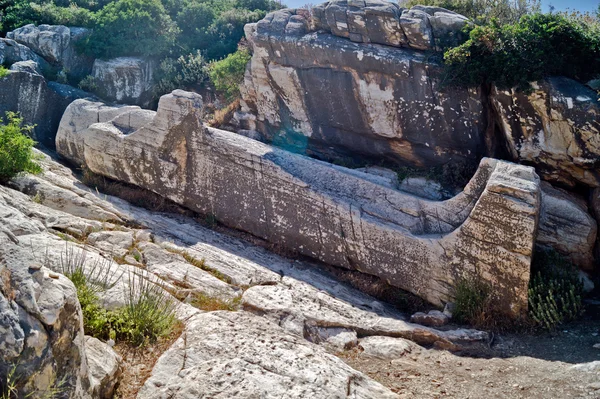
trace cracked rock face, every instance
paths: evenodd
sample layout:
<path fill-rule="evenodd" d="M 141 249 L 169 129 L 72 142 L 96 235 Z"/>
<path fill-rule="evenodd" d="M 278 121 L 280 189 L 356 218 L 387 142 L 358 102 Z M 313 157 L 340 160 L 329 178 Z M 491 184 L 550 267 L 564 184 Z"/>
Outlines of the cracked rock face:
<path fill-rule="evenodd" d="M 600 99 L 595 91 L 573 80 L 562 77 L 553 77 L 534 84 L 532 93 L 527 94 L 513 90 L 505 91 L 494 89 L 491 96 L 492 102 L 499 116 L 500 124 L 514 159 L 534 164 L 542 179 L 570 187 L 581 184 L 591 187 L 600 187 L 600 177 L 597 166 L 600 156 Z"/>
<path fill-rule="evenodd" d="M 257 118 L 242 118 L 242 128 L 260 131 L 267 140 L 296 152 L 314 154 L 324 157 L 351 155 L 378 159 L 385 158 L 418 166 L 432 166 L 444 164 L 451 160 L 477 160 L 488 151 L 486 147 L 484 112 L 479 89 L 441 88 L 441 67 L 423 52 L 405 48 L 431 49 L 437 32 L 447 39 L 457 26 L 467 24 L 465 18 L 446 10 L 429 7 L 417 7 L 404 11 L 395 4 L 381 1 L 343 1 L 329 2 L 314 8 L 315 27 L 309 27 L 302 10 L 281 10 L 270 14 L 257 23 L 245 25 L 245 34 L 254 51 L 242 87 L 242 111 Z"/>
<path fill-rule="evenodd" d="M 214 215 L 222 223 L 332 265 L 372 274 L 439 305 L 450 300 L 453 294 L 452 286 L 457 279 L 476 273 L 495 287 L 494 295 L 508 313 L 519 314 L 526 311 L 530 261 L 536 235 L 539 210 L 539 180 L 532 168 L 484 158 L 474 177 L 461 194 L 442 202 L 421 199 L 379 184 L 370 175 L 306 158 L 226 131 L 201 126 L 202 104 L 200 96 L 178 90 L 161 98 L 157 112 L 147 111 L 141 119 L 137 108 L 115 108 L 113 120 L 86 125 L 87 121 L 97 121 L 110 113 L 105 105 L 84 100 L 75 101 L 65 113 L 57 138 L 57 146 L 61 155 L 79 165 L 84 164 L 94 172 L 148 189 L 201 213 Z"/>
<path fill-rule="evenodd" d="M 4 117 L 5 111 L 19 112 L 26 124 L 36 124 L 33 133 L 33 138 L 40 143 L 49 148 L 54 148 L 56 134 L 62 114 L 68 105 L 75 99 L 89 97 L 89 94 L 70 86 L 48 81 L 37 73 L 20 70 L 21 71 L 10 71 L 6 77 L 0 80 L 0 117 Z"/>
<path fill-rule="evenodd" d="M 169 397 L 175 399 L 191 399 L 201 397 L 224 398 L 282 398 L 398 398 L 395 394 L 373 380 L 349 367 L 341 360 L 299 337 L 285 332 L 277 325 L 263 318 L 244 312 L 213 312 L 193 316 L 182 336 L 157 362 L 150 377 L 138 395 L 138 399 L 149 399 Z"/>

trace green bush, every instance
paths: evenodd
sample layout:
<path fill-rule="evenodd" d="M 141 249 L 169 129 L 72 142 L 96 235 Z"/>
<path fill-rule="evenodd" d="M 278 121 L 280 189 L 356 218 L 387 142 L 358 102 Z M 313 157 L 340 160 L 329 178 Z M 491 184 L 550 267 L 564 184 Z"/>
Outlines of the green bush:
<path fill-rule="evenodd" d="M 41 173 L 41 168 L 35 161 L 35 156 L 33 152 L 33 146 L 37 143 L 25 134 L 32 132 L 33 126 L 23 126 L 23 120 L 16 113 L 10 112 L 6 112 L 6 122 L 0 118 L 0 182 L 4 183 L 16 175 L 21 172 L 37 173 Z"/>
<path fill-rule="evenodd" d="M 453 318 L 460 322 L 466 323 L 477 326 L 483 325 L 487 317 L 491 316 L 490 301 L 490 296 L 491 290 L 489 286 L 479 278 L 465 278 L 458 281 L 455 287 L 455 309 L 453 313 Z"/>
<path fill-rule="evenodd" d="M 562 324 L 576 319 L 582 315 L 583 309 L 582 299 L 583 291 L 583 284 L 579 278 L 577 268 L 554 251 L 538 251 L 535 255 L 532 270 L 533 277 L 530 282 L 529 291 L 529 312 L 530 316 L 537 326 L 545 329 L 552 330 Z"/>
<path fill-rule="evenodd" d="M 536 14 L 523 16 L 518 23 L 510 25 L 501 25 L 495 20 L 489 25 L 476 27 L 471 31 L 469 40 L 463 44 L 447 51 L 444 56 L 447 67 L 448 80 L 455 84 L 470 86 L 493 83 L 502 89 L 516 87 L 523 90 L 529 90 L 529 82 L 538 80 L 548 76 L 560 75 L 583 81 L 593 78 L 600 70 L 600 29 L 593 25 L 558 14 Z"/>
<path fill-rule="evenodd" d="M 95 79 L 92 75 L 89 75 L 85 77 L 78 83 L 78 87 L 82 90 L 90 92 L 94 92 L 98 89 L 98 85 Z"/>
<path fill-rule="evenodd" d="M 4 78 L 5 77 L 9 74 L 9 69 L 1 65 L 0 66 L 0 79 Z"/>
<path fill-rule="evenodd" d="M 178 88 L 187 88 L 204 81 L 207 77 L 207 64 L 204 58 L 200 52 L 196 52 L 180 57 L 176 60 L 169 58 L 162 59 L 157 72 L 157 82 L 155 87 L 155 91 L 157 96 L 170 92 Z"/>
<path fill-rule="evenodd" d="M 109 58 L 130 55 L 150 56 L 163 54 L 172 47 L 179 31 L 159 0 L 118 0 L 107 5 L 98 12 L 95 18 L 95 23 L 92 34 L 88 37 L 83 46 L 85 52 L 98 58 Z"/>
<path fill-rule="evenodd" d="M 247 51 L 242 49 L 234 53 L 219 61 L 211 63 L 209 67 L 209 77 L 216 90 L 224 95 L 229 103 L 239 97 L 239 85 L 243 80 L 246 66 L 251 57 Z"/>
<path fill-rule="evenodd" d="M 208 4 L 204 3 L 190 2 L 177 14 L 176 22 L 182 31 L 178 39 L 178 44 L 189 51 L 196 49 L 204 49 L 212 46 L 213 35 L 209 30 L 216 16 L 214 11 Z"/>
<path fill-rule="evenodd" d="M 70 3 L 56 1 L 42 0 L 18 0 L 5 2 L 5 8 L 0 14 L 2 22 L 0 28 L 0 32 L 6 32 L 11 31 L 21 26 L 32 23 L 37 25 L 42 24 L 54 24 L 89 27 L 93 24 L 93 12 L 87 8 L 85 3 L 80 5 L 76 2 Z M 0 8 L 2 4 L 0 0 Z"/>

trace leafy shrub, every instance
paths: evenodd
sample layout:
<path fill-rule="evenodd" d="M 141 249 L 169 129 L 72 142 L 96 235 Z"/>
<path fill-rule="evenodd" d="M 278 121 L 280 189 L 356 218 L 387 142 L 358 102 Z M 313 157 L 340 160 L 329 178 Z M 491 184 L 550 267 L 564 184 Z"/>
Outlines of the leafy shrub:
<path fill-rule="evenodd" d="M 213 35 L 210 28 L 216 16 L 214 11 L 208 4 L 204 3 L 190 2 L 177 14 L 176 22 L 182 31 L 177 41 L 180 46 L 190 51 L 194 49 L 204 49 L 212 46 Z"/>
<path fill-rule="evenodd" d="M 9 69 L 1 65 L 0 66 L 0 79 L 4 78 L 5 77 L 9 74 Z"/>
<path fill-rule="evenodd" d="M 200 52 L 192 53 L 182 56 L 175 60 L 171 58 L 165 58 L 160 64 L 157 73 L 157 82 L 155 88 L 156 94 L 159 96 L 163 94 L 168 93 L 178 88 L 186 88 L 202 82 L 207 78 L 207 64 L 204 58 Z"/>
<path fill-rule="evenodd" d="M 562 257 L 554 251 L 537 251 L 532 266 L 533 277 L 530 282 L 529 293 L 529 314 L 538 327 L 550 330 L 554 329 L 559 325 L 576 319 L 583 313 L 582 297 L 583 291 L 583 284 L 579 279 L 576 267 Z"/>
<path fill-rule="evenodd" d="M 458 321 L 477 326 L 484 324 L 486 318 L 492 316 L 491 311 L 490 296 L 491 290 L 489 286 L 479 278 L 465 278 L 458 281 L 455 287 L 455 309 L 452 316 Z"/>
<path fill-rule="evenodd" d="M 107 5 L 97 13 L 93 32 L 87 39 L 83 45 L 85 52 L 98 58 L 108 58 L 129 55 L 140 55 L 149 56 L 163 54 L 173 45 L 179 31 L 159 0 L 118 0 Z"/>
<path fill-rule="evenodd" d="M 451 82 L 462 85 L 473 86 L 483 83 L 493 83 L 502 89 L 516 87 L 523 90 L 529 89 L 529 82 L 538 80 L 550 75 L 561 75 L 582 81 L 592 78 L 600 69 L 600 29 L 588 24 L 556 14 L 537 14 L 523 16 L 519 22 L 511 25 L 501 25 L 495 20 L 489 25 L 476 27 L 471 31 L 469 40 L 463 44 L 445 52 L 448 76 Z"/>
<path fill-rule="evenodd" d="M 35 156 L 33 152 L 34 141 L 25 134 L 32 132 L 33 126 L 23 126 L 23 120 L 16 113 L 10 112 L 6 112 L 6 122 L 0 118 L 0 182 L 5 182 L 16 175 L 21 172 L 40 173 L 42 168 L 35 162 Z"/>
<path fill-rule="evenodd" d="M 92 75 L 88 75 L 81 80 L 78 85 L 79 88 L 85 91 L 92 92 L 96 91 L 98 89 L 98 85 L 95 79 Z"/>
<path fill-rule="evenodd" d="M 213 24 L 208 30 L 211 36 L 212 44 L 205 49 L 206 57 L 211 60 L 223 58 L 225 56 L 236 51 L 240 39 L 244 37 L 244 26 L 248 23 L 256 22 L 265 16 L 266 12 L 262 10 L 256 10 L 252 11 L 244 9 L 235 9 L 235 8 L 223 12 L 215 20 Z"/>
<path fill-rule="evenodd" d="M 27 24 L 32 23 L 37 25 L 42 24 L 55 24 L 74 26 L 80 26 L 87 27 L 92 25 L 93 21 L 93 14 L 91 10 L 75 2 L 71 3 L 57 1 L 39 0 L 18 0 L 7 2 L 2 19 L 2 27 L 0 27 L 0 32 L 7 32 Z M 0 8 L 2 3 L 0 2 Z"/>
<path fill-rule="evenodd" d="M 240 50 L 219 61 L 211 63 L 209 67 L 209 77 L 216 90 L 223 94 L 229 102 L 233 101 L 240 95 L 239 90 L 239 85 L 243 80 L 246 66 L 251 57 L 249 53 L 245 50 Z"/>

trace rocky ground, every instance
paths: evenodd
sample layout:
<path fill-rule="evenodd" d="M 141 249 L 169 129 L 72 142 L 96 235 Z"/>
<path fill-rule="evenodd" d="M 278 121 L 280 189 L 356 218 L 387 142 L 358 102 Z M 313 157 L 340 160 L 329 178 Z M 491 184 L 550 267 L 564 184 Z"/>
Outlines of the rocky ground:
<path fill-rule="evenodd" d="M 135 356 L 125 358 L 126 370 L 140 369 L 139 375 L 124 374 L 126 387 L 141 386 L 137 398 L 256 397 L 274 398 L 339 397 L 368 398 L 403 397 L 512 397 L 535 398 L 600 397 L 600 350 L 591 346 L 600 341 L 598 320 L 590 320 L 556 335 L 530 336 L 496 336 L 455 326 L 439 330 L 407 322 L 406 314 L 341 282 L 323 268 L 307 261 L 283 257 L 241 238 L 207 228 L 189 215 L 148 211 L 118 198 L 102 194 L 83 185 L 70 169 L 46 157 L 42 162 L 45 172 L 38 176 L 22 176 L 12 181 L 11 188 L 0 186 L 0 213 L 8 245 L 33 255 L 55 270 L 66 247 L 87 249 L 90 259 L 110 259 L 112 268 L 121 271 L 136 271 L 140 277 L 158 284 L 182 301 L 178 311 L 183 331 L 172 345 L 158 345 L 155 353 L 137 357 L 140 363 L 157 360 L 151 371 L 136 363 Z M 103 295 L 103 306 L 114 307 L 122 304 L 125 280 Z M 206 297 L 227 304 L 230 310 L 206 311 Z M 135 397 L 135 390 L 120 387 L 120 397 Z M 88 358 L 105 349 L 86 350 Z"/>

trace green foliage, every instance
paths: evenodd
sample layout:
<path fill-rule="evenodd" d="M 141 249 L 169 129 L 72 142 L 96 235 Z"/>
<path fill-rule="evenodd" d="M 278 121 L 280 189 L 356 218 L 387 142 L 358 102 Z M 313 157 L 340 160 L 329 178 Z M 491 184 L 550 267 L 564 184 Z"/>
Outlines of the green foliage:
<path fill-rule="evenodd" d="M 93 92 L 98 89 L 98 85 L 95 79 L 92 75 L 89 75 L 85 77 L 79 82 L 78 87 L 82 90 L 90 92 Z"/>
<path fill-rule="evenodd" d="M 538 327 L 551 330 L 562 324 L 576 319 L 582 315 L 583 309 L 582 299 L 583 285 L 578 276 L 577 268 L 554 251 L 537 251 L 532 266 L 533 277 L 530 282 L 529 291 L 529 314 Z"/>
<path fill-rule="evenodd" d="M 224 12 L 217 18 L 209 29 L 213 41 L 211 45 L 204 50 L 208 59 L 214 60 L 222 58 L 227 55 L 236 51 L 239 41 L 244 35 L 244 26 L 248 23 L 256 22 L 265 16 L 266 12 L 262 10 L 255 10 L 237 9 L 233 8 Z"/>
<path fill-rule="evenodd" d="M 129 55 L 142 55 L 149 56 L 163 54 L 173 46 L 179 30 L 168 14 L 159 0 L 118 0 L 107 5 L 96 14 L 93 32 L 87 39 L 83 45 L 85 52 L 96 57 L 107 58 Z"/>
<path fill-rule="evenodd" d="M 181 33 L 177 44 L 188 50 L 197 49 L 206 49 L 212 45 L 213 35 L 210 31 L 211 26 L 216 17 L 215 13 L 208 3 L 189 2 L 177 15 L 176 22 L 181 29 Z"/>
<path fill-rule="evenodd" d="M 42 24 L 59 24 L 63 25 L 88 27 L 92 25 L 93 21 L 93 13 L 85 2 L 75 2 L 69 3 L 57 1 L 41 0 L 17 0 L 6 6 L 2 20 L 1 32 L 5 32 L 13 30 L 21 26 L 32 23 L 37 25 Z"/>
<path fill-rule="evenodd" d="M 593 78 L 600 69 L 600 29 L 596 26 L 557 14 L 536 14 L 523 16 L 517 24 L 501 25 L 495 20 L 489 25 L 476 27 L 471 31 L 469 40 L 463 44 L 447 51 L 445 57 L 449 81 L 455 84 L 474 86 L 483 83 L 493 83 L 502 89 L 516 87 L 523 90 L 529 89 L 529 82 L 538 80 L 550 75 L 560 75 L 583 81 Z"/>
<path fill-rule="evenodd" d="M 167 58 L 163 59 L 160 64 L 157 73 L 157 83 L 155 87 L 156 94 L 159 96 L 163 94 L 168 93 L 178 88 L 186 88 L 202 82 L 207 78 L 207 64 L 201 53 L 197 51 L 196 53 L 191 53 L 185 56 L 182 56 L 177 59 Z"/>
<path fill-rule="evenodd" d="M 211 63 L 209 67 L 209 75 L 211 83 L 214 85 L 215 89 L 224 95 L 228 101 L 232 101 L 239 97 L 239 85 L 243 80 L 246 66 L 250 58 L 250 54 L 245 50 L 241 49 L 221 60 Z"/>
<path fill-rule="evenodd" d="M 0 79 L 4 78 L 5 77 L 9 74 L 9 69 L 1 65 L 0 66 Z"/>
<path fill-rule="evenodd" d="M 106 310 L 100 304 L 99 295 L 103 292 L 112 288 L 123 276 L 116 276 L 112 270 L 110 262 L 98 262 L 91 264 L 86 260 L 86 251 L 82 251 L 77 254 L 71 249 L 67 249 L 61 260 L 61 273 L 71 280 L 76 288 L 79 301 L 82 309 L 84 329 L 86 334 L 102 339 L 112 339 L 124 341 L 139 347 L 147 342 L 153 342 L 160 337 L 168 334 L 176 321 L 175 314 L 175 302 L 157 286 L 148 281 L 142 276 L 132 273 L 128 274 L 129 278 L 126 285 L 126 306 L 115 310 Z"/>
<path fill-rule="evenodd" d="M 6 112 L 6 122 L 0 118 L 0 182 L 5 182 L 16 175 L 21 172 L 40 173 L 42 168 L 35 162 L 35 157 L 33 151 L 34 141 L 25 134 L 32 132 L 33 126 L 23 126 L 23 120 L 16 113 L 10 112 Z"/>
<path fill-rule="evenodd" d="M 401 3 L 402 7 L 411 7 L 415 5 L 421 5 L 441 7 L 451 10 L 468 17 L 477 23 L 482 24 L 488 23 L 494 19 L 498 21 L 502 24 L 517 22 L 523 16 L 531 13 L 540 12 L 541 8 L 541 0 L 409 0 Z"/>
<path fill-rule="evenodd" d="M 466 278 L 458 281 L 455 287 L 455 309 L 453 313 L 453 317 L 460 322 L 467 323 L 473 325 L 481 325 L 483 320 L 490 315 L 490 296 L 491 290 L 489 286 L 479 278 Z"/>

